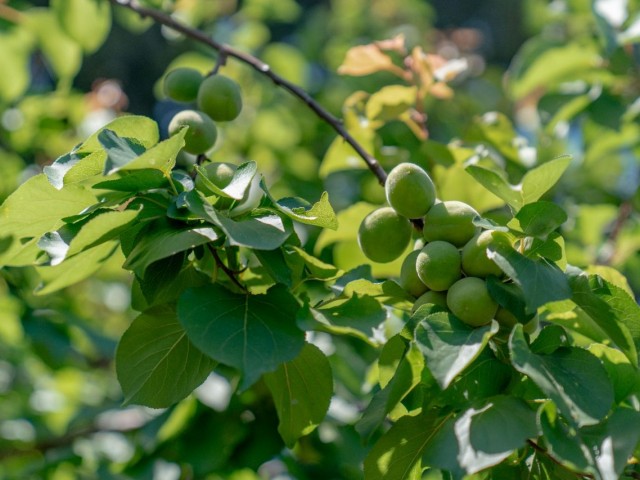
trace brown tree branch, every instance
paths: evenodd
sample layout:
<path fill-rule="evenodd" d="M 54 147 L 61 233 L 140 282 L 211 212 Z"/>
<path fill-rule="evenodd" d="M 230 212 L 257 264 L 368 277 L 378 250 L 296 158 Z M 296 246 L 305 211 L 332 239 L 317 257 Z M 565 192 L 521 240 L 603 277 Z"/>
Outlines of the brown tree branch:
<path fill-rule="evenodd" d="M 614 259 L 616 252 L 617 240 L 623 228 L 633 212 L 633 204 L 631 198 L 619 204 L 618 214 L 595 263 L 602 265 L 610 265 Z"/>
<path fill-rule="evenodd" d="M 316 101 L 302 88 L 290 82 L 272 71 L 270 66 L 259 59 L 245 52 L 238 50 L 231 46 L 215 41 L 203 32 L 192 28 L 176 20 L 163 12 L 143 6 L 134 0 L 109 0 L 112 4 L 130 9 L 143 17 L 151 18 L 156 22 L 183 34 L 187 37 L 206 45 L 217 51 L 224 58 L 228 57 L 236 59 L 248 65 L 261 74 L 269 78 L 278 86 L 288 91 L 303 102 L 320 118 L 332 127 L 357 153 L 366 163 L 368 167 L 377 178 L 380 184 L 384 185 L 387 175 L 385 171 L 376 159 L 363 148 L 344 127 L 341 121 L 330 113 Z"/>

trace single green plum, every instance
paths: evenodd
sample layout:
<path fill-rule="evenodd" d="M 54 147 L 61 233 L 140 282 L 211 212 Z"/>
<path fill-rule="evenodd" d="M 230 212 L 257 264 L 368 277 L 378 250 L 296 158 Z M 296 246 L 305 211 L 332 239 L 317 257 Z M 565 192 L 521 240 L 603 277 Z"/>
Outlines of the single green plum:
<path fill-rule="evenodd" d="M 200 86 L 197 96 L 197 102 L 198 108 L 210 116 L 213 120 L 220 121 L 229 121 L 235 119 L 240 113 L 242 109 L 242 98 L 239 85 L 232 79 L 219 74 L 215 74 L 204 79 Z"/>
<path fill-rule="evenodd" d="M 173 135 L 186 126 L 189 128 L 184 137 L 185 142 L 184 149 L 187 152 L 195 155 L 204 153 L 213 147 L 217 138 L 217 127 L 210 117 L 200 111 L 192 110 L 184 110 L 177 113 L 171 120 L 168 127 L 169 135 Z"/>
<path fill-rule="evenodd" d="M 412 229 L 410 221 L 405 217 L 401 216 L 390 207 L 382 207 L 372 212 L 366 216 L 360 225 L 358 232 L 358 242 L 361 249 L 365 256 L 374 262 L 383 263 L 387 263 L 399 258 L 407 248 L 411 239 Z"/>
<path fill-rule="evenodd" d="M 437 240 L 447 241 L 457 247 L 461 247 L 467 243 L 476 233 L 478 229 L 473 223 L 473 219 L 480 214 L 469 205 L 463 202 L 455 201 L 442 201 L 434 204 L 424 217 L 424 223 L 423 234 L 425 239 L 430 242 Z"/>
<path fill-rule="evenodd" d="M 466 277 L 459 280 L 451 286 L 447 293 L 447 303 L 448 307 L 454 315 L 469 326 L 476 327 L 488 324 L 495 317 L 498 307 L 497 302 L 490 297 L 485 280 L 475 277 Z"/>
<path fill-rule="evenodd" d="M 417 274 L 419 278 L 430 290 L 437 291 L 444 291 L 462 277 L 460 253 L 458 249 L 451 243 L 442 241 L 434 241 L 426 244 L 420 251 L 417 257 L 416 264 Z"/>
<path fill-rule="evenodd" d="M 401 215 L 411 219 L 419 218 L 424 216 L 434 204 L 436 197 L 436 191 L 434 183 L 426 171 L 416 164 L 406 162 L 396 165 L 389 173 L 385 185 L 385 192 L 388 203 L 393 208 Z"/>

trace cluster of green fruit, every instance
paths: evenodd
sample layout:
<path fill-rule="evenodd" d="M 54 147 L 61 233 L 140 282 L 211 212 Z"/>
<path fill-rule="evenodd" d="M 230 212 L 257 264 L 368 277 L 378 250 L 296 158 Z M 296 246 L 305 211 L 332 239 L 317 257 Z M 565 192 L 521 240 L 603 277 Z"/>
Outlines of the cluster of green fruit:
<path fill-rule="evenodd" d="M 218 134 L 215 121 L 229 121 L 234 119 L 239 115 L 242 108 L 242 99 L 239 85 L 234 80 L 216 73 L 205 77 L 199 71 L 189 68 L 177 68 L 167 74 L 164 81 L 164 91 L 169 98 L 181 102 L 196 102 L 197 109 L 188 109 L 180 111 L 171 119 L 168 129 L 171 136 L 186 126 L 190 127 L 185 135 L 184 151 L 196 155 L 205 153 L 213 147 L 217 139 Z"/>
<path fill-rule="evenodd" d="M 491 296 L 487 287 L 486 278 L 491 275 L 502 277 L 504 272 L 487 256 L 487 247 L 493 242 L 507 241 L 494 231 L 481 229 L 474 224 L 474 219 L 480 215 L 468 204 L 458 201 L 438 201 L 435 186 L 427 172 L 417 165 L 410 163 L 400 163 L 389 173 L 385 186 L 385 190 L 388 206 L 377 209 L 364 218 L 359 228 L 358 239 L 361 250 L 372 261 L 384 263 L 397 259 L 405 252 L 411 242 L 413 229 L 410 219 L 422 219 L 424 224 L 421 238 L 416 243 L 417 248 L 405 257 L 400 270 L 399 284 L 415 298 L 414 311 L 423 304 L 434 304 L 450 311 L 463 322 L 474 327 L 487 324 L 494 318 L 506 327 L 512 327 L 518 320 L 508 311 L 501 308 Z"/>

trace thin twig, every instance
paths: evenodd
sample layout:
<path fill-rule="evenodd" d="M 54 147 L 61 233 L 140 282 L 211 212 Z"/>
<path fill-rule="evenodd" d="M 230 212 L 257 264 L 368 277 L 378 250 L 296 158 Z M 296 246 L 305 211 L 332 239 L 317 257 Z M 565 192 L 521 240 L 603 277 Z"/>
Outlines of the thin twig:
<path fill-rule="evenodd" d="M 243 285 L 240 282 L 237 278 L 235 272 L 226 266 L 218 254 L 217 250 L 210 244 L 206 244 L 208 248 L 212 254 L 218 267 L 223 270 L 230 280 L 239 288 L 243 291 L 247 293 L 247 288 Z"/>
<path fill-rule="evenodd" d="M 290 82 L 272 71 L 270 66 L 256 57 L 214 40 L 204 33 L 188 26 L 160 11 L 140 5 L 134 0 L 109 0 L 112 4 L 130 9 L 143 17 L 147 17 L 186 36 L 218 51 L 221 56 L 234 58 L 248 65 L 261 74 L 271 79 L 273 83 L 289 92 L 301 100 L 320 118 L 332 127 L 357 153 L 365 162 L 381 184 L 384 185 L 387 175 L 385 171 L 376 159 L 363 148 L 344 127 L 341 121 L 330 113 L 310 96 L 304 89 Z"/>
<path fill-rule="evenodd" d="M 21 23 L 24 19 L 24 14 L 18 10 L 15 9 L 7 5 L 0 1 L 0 18 L 4 19 L 12 23 L 17 24 Z"/>

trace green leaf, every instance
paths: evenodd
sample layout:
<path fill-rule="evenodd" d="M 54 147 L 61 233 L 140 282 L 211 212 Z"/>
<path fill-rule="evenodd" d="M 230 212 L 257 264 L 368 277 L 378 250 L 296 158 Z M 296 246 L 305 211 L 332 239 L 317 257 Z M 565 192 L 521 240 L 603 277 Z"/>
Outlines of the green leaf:
<path fill-rule="evenodd" d="M 124 164 L 118 165 L 110 165 L 111 156 L 111 152 L 107 151 L 108 157 L 105 167 L 105 174 L 110 174 L 120 170 L 138 170 L 150 168 L 160 170 L 166 177 L 170 177 L 170 174 L 176 163 L 176 157 L 184 145 L 184 136 L 187 129 L 182 129 L 181 131 L 164 140 L 143 152 L 139 156 Z"/>
<path fill-rule="evenodd" d="M 135 171 L 120 170 L 120 178 L 105 181 L 94 184 L 92 188 L 116 191 L 137 193 L 143 191 L 167 187 L 169 181 L 165 173 L 159 170 L 148 168 L 150 169 L 133 170 Z"/>
<path fill-rule="evenodd" d="M 128 255 L 123 268 L 135 271 L 139 276 L 143 276 L 145 269 L 154 262 L 180 252 L 190 250 L 198 246 L 217 240 L 218 236 L 217 232 L 212 228 L 207 227 L 195 228 L 174 227 L 167 223 L 162 223 L 153 225 L 139 236 L 132 251 Z"/>
<path fill-rule="evenodd" d="M 3 53 L 0 56 L 0 72 L 5 72 L 0 77 L 0 103 L 6 103 L 11 102 L 22 96 L 29 87 L 30 77 L 30 71 L 29 64 L 34 41 L 32 34 L 29 30 L 22 28 L 12 28 L 14 29 L 0 31 L 0 51 Z"/>
<path fill-rule="evenodd" d="M 381 88 L 370 96 L 366 105 L 366 115 L 369 120 L 380 125 L 392 120 L 396 120 L 416 103 L 417 99 L 417 88 L 414 86 L 390 85 Z"/>
<path fill-rule="evenodd" d="M 460 449 L 458 459 L 460 464 L 468 474 L 472 474 L 501 462 L 516 450 L 524 446 L 527 439 L 538 437 L 538 431 L 535 412 L 530 409 L 524 401 L 518 398 L 500 395 L 492 398 L 480 408 L 471 408 L 457 419 L 454 428 Z"/>
<path fill-rule="evenodd" d="M 322 161 L 319 172 L 320 178 L 325 178 L 330 174 L 339 171 L 361 169 L 366 169 L 367 165 L 364 161 L 351 146 L 339 135 L 330 145 Z M 355 140 L 362 146 L 365 151 L 369 152 L 373 151 L 375 135 L 373 129 L 369 126 L 358 126 L 349 131 Z"/>
<path fill-rule="evenodd" d="M 154 307 L 137 316 L 121 338 L 116 351 L 116 373 L 125 397 L 125 404 L 135 403 L 153 408 L 166 408 L 183 399 L 204 381 L 217 364 L 197 349 L 189 340 L 176 315 L 175 307 L 167 304 Z"/>
<path fill-rule="evenodd" d="M 522 205 L 522 194 L 506 180 L 501 173 L 487 168 L 476 165 L 469 165 L 464 170 L 471 175 L 483 186 L 489 191 L 503 200 L 515 209 L 519 209 Z"/>
<path fill-rule="evenodd" d="M 497 242 L 488 247 L 487 252 L 488 257 L 492 260 L 517 284 L 521 287 L 524 293 L 528 313 L 535 313 L 537 308 L 549 302 L 571 298 L 571 291 L 567 279 L 561 270 L 544 259 L 534 260 L 524 256 L 505 243 Z"/>
<path fill-rule="evenodd" d="M 387 383 L 383 389 L 376 393 L 371 401 L 363 413 L 362 417 L 357 423 L 355 428 L 364 440 L 369 440 L 385 419 L 387 415 L 402 399 L 406 397 L 413 388 L 421 382 L 424 365 L 424 358 L 418 349 L 414 347 L 409 349 L 400 362 L 391 380 Z"/>
<path fill-rule="evenodd" d="M 338 335 L 352 335 L 365 341 L 372 341 L 376 336 L 376 330 L 386 318 L 386 312 L 383 306 L 375 299 L 367 295 L 361 296 L 355 295 L 347 299 L 339 298 L 326 302 L 319 308 L 309 308 L 302 311 L 299 324 L 307 330 L 315 330 L 326 331 Z"/>
<path fill-rule="evenodd" d="M 118 136 L 132 139 L 146 150 L 158 143 L 159 139 L 159 131 L 157 123 L 148 117 L 132 115 L 127 115 L 115 119 L 94 133 L 76 149 L 78 154 L 84 154 L 102 150 L 102 146 L 98 138 L 101 133 L 105 130 L 110 130 Z"/>
<path fill-rule="evenodd" d="M 430 413 L 416 416 L 405 416 L 399 419 L 375 444 L 365 459 L 364 464 L 364 475 L 367 480 L 414 480 L 414 470 L 426 451 L 427 462 L 424 466 L 433 466 L 443 468 L 443 464 L 451 468 L 458 464 L 456 457 L 457 449 L 455 438 L 447 434 L 452 433 L 450 418 Z"/>
<path fill-rule="evenodd" d="M 221 189 L 208 179 L 206 171 L 204 168 L 196 165 L 196 171 L 208 189 L 215 193 L 219 196 L 227 198 L 232 198 L 236 200 L 241 200 L 249 187 L 257 171 L 257 162 L 249 161 L 238 166 L 229 184 L 225 187 Z"/>
<path fill-rule="evenodd" d="M 297 357 L 280 365 L 275 372 L 265 374 L 264 379 L 273 397 L 279 420 L 278 431 L 288 447 L 292 449 L 299 437 L 310 434 L 324 418 L 328 410 L 333 392 L 333 384 L 331 367 L 327 358 L 316 346 L 306 343 Z"/>
<path fill-rule="evenodd" d="M 80 230 L 71 241 L 66 255 L 70 256 L 109 240 L 115 239 L 119 234 L 133 223 L 141 212 L 140 210 L 127 210 L 123 211 L 111 211 L 97 215 L 87 222 Z"/>
<path fill-rule="evenodd" d="M 79 44 L 86 53 L 93 53 L 101 46 L 106 39 L 111 28 L 111 11 L 109 2 L 96 0 L 52 0 L 51 6 L 58 18 L 60 24 L 67 34 Z"/>
<path fill-rule="evenodd" d="M 227 236 L 229 245 L 244 246 L 260 250 L 272 250 L 283 244 L 291 233 L 290 227 L 284 224 L 282 220 L 278 215 L 257 213 L 253 216 L 237 221 L 232 220 L 217 212 L 197 191 L 193 190 L 184 194 L 184 204 L 190 211 L 199 217 L 219 227 Z"/>
<path fill-rule="evenodd" d="M 604 366 L 614 387 L 615 399 L 617 403 L 621 402 L 628 398 L 630 394 L 640 394 L 640 375 L 635 367 L 630 363 L 628 358 L 619 350 L 609 346 L 597 343 L 593 343 L 588 348 L 589 352 L 593 354 L 600 359 Z"/>
<path fill-rule="evenodd" d="M 507 225 L 512 228 L 520 231 L 529 236 L 541 238 L 545 238 L 564 223 L 567 219 L 567 215 L 563 209 L 555 203 L 544 201 L 538 201 L 523 206 L 518 212 L 513 220 Z"/>
<path fill-rule="evenodd" d="M 70 82 L 79 70 L 82 62 L 82 51 L 78 44 L 68 36 L 61 28 L 58 20 L 50 9 L 40 8 L 33 8 L 26 11 L 28 25 L 34 34 L 38 38 L 39 48 L 44 54 L 48 62 L 59 79 L 70 87 Z"/>
<path fill-rule="evenodd" d="M 97 272 L 115 251 L 118 245 L 118 241 L 109 241 L 86 250 L 74 256 L 55 266 L 44 266 L 36 267 L 36 270 L 42 280 L 42 285 L 35 291 L 39 295 L 45 295 L 72 285 L 88 278 Z"/>
<path fill-rule="evenodd" d="M 295 299 L 282 286 L 276 286 L 267 291 L 265 295 L 234 294 L 219 285 L 212 284 L 203 287 L 186 290 L 180 297 L 178 303 L 178 316 L 192 342 L 207 355 L 219 362 L 233 367 L 239 370 L 242 376 L 241 388 L 246 389 L 256 382 L 263 373 L 272 372 L 283 363 L 294 359 L 299 353 L 304 345 L 304 333 L 297 328 L 295 320 L 299 306 Z"/>
<path fill-rule="evenodd" d="M 499 326 L 497 322 L 493 321 L 488 325 L 476 328 L 470 327 L 449 313 L 444 312 L 432 313 L 421 319 L 420 308 L 414 316 L 421 320 L 415 331 L 415 342 L 426 359 L 426 365 L 437 381 L 441 388 L 447 388 L 456 377 L 469 365 L 475 360 L 493 335 L 498 332 Z"/>
<path fill-rule="evenodd" d="M 294 246 L 290 246 L 284 245 L 285 258 L 290 264 L 297 265 L 300 263 L 305 266 L 311 278 L 326 280 L 334 278 L 342 272 L 334 266 L 324 262 L 314 256 L 309 254 L 301 248 Z"/>
<path fill-rule="evenodd" d="M 119 170 L 140 156 L 146 150 L 142 146 L 135 141 L 125 137 L 120 137 L 114 132 L 108 129 L 103 129 L 98 136 L 98 140 L 107 154 L 103 175 L 108 175 Z"/>
<path fill-rule="evenodd" d="M 0 222 L 2 226 L 2 235 L 12 235 L 16 240 L 35 237 L 40 238 L 44 233 L 56 230 L 64 224 L 62 218 L 77 214 L 89 206 L 97 202 L 96 197 L 84 188 L 77 186 L 70 186 L 59 191 L 49 184 L 45 176 L 41 174 L 31 178 L 24 183 L 6 199 L 0 208 Z M 0 256 L 0 264 L 5 264 L 21 251 L 22 244 L 15 240 L 11 247 Z"/>
<path fill-rule="evenodd" d="M 262 179 L 260 185 L 272 202 L 275 208 L 297 222 L 335 230 L 338 228 L 338 221 L 329 200 L 328 192 L 323 192 L 319 201 L 312 205 L 302 199 L 296 198 L 285 198 L 275 201 L 271 196 L 263 180 Z"/>
<path fill-rule="evenodd" d="M 516 325 L 509 339 L 512 365 L 520 372 L 528 376 L 556 405 L 565 416 L 572 419 L 579 426 L 596 424 L 606 416 L 613 404 L 614 397 L 612 385 L 604 368 L 598 358 L 583 349 L 575 347 L 562 347 L 547 355 L 535 355 L 529 348 L 520 325 Z"/>
<path fill-rule="evenodd" d="M 531 170 L 524 175 L 521 184 L 522 197 L 524 205 L 535 202 L 541 198 L 544 194 L 554 186 L 568 167 L 571 161 L 571 156 L 565 155 L 549 161 Z"/>
<path fill-rule="evenodd" d="M 633 298 L 629 296 L 627 292 L 596 275 L 570 274 L 569 281 L 573 294 L 571 298 L 606 334 L 614 343 L 629 359 L 634 366 L 638 366 L 638 351 L 640 347 L 640 308 Z"/>

